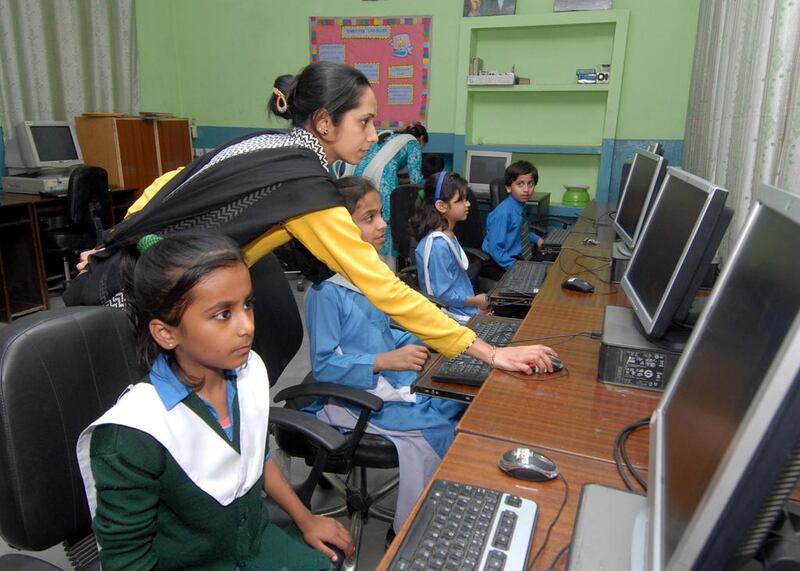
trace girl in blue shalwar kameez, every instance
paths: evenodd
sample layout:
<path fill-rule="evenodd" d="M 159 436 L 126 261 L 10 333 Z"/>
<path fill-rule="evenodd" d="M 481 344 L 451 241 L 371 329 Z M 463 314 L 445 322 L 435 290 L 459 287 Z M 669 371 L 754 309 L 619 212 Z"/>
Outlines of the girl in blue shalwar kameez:
<path fill-rule="evenodd" d="M 415 252 L 419 284 L 423 291 L 446 302 L 445 311 L 463 325 L 472 315 L 488 313 L 490 308 L 487 294 L 476 295 L 467 273 L 468 260 L 454 233 L 455 225 L 467 218 L 470 206 L 467 196 L 468 182 L 456 173 L 444 171 L 429 176 L 416 206 L 416 212 L 409 222 L 413 233 L 420 240 Z"/>
<path fill-rule="evenodd" d="M 338 273 L 310 289 L 306 301 L 306 321 L 309 333 L 311 360 L 315 378 L 319 381 L 340 383 L 364 389 L 382 398 L 385 402 L 383 409 L 370 417 L 368 431 L 384 435 L 398 447 L 400 482 L 394 526 L 395 531 L 399 530 L 407 515 L 454 438 L 454 431 L 457 420 L 464 411 L 463 405 L 449 401 L 411 395 L 409 387 L 428 359 L 428 351 L 412 334 L 391 328 L 388 317 L 373 306 L 355 286 Z M 355 223 L 361 230 L 362 238 L 380 250 L 384 237 L 385 223 L 381 216 L 381 204 L 379 194 L 362 177 L 341 178 L 337 183 Z M 339 405 L 318 402 L 312 408 L 319 418 L 338 426 L 352 427 L 357 417 L 353 412 Z"/>

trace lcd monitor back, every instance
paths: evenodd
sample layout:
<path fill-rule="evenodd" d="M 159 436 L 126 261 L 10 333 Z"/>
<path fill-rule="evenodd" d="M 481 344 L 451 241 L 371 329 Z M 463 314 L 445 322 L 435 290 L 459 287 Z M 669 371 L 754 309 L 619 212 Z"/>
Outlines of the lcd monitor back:
<path fill-rule="evenodd" d="M 473 191 L 487 193 L 489 192 L 489 186 L 492 180 L 504 177 L 505 170 L 511 163 L 512 157 L 511 153 L 505 152 L 475 151 L 467 151 L 465 175 L 468 182 Z"/>
<path fill-rule="evenodd" d="M 727 191 L 701 178 L 675 167 L 668 167 L 665 179 L 621 283 L 648 338 L 657 339 L 664 335 L 673 321 L 680 321 L 686 318 L 699 285 L 714 255 L 733 212 L 725 207 Z"/>
<path fill-rule="evenodd" d="M 666 162 L 663 157 L 643 149 L 637 149 L 629 174 L 620 199 L 613 225 L 616 232 L 628 249 L 627 256 L 635 246 L 643 227 L 653 199 L 657 193 L 663 179 L 666 166 Z"/>
<path fill-rule="evenodd" d="M 751 558 L 762 542 L 786 496 L 792 491 L 800 466 L 793 453 L 800 438 L 800 320 L 800 264 L 784 253 L 800 250 L 800 198 L 776 189 L 764 187 L 709 302 L 698 323 L 653 418 L 651 434 L 649 505 L 650 518 L 649 547 L 652 569 L 734 569 Z"/>

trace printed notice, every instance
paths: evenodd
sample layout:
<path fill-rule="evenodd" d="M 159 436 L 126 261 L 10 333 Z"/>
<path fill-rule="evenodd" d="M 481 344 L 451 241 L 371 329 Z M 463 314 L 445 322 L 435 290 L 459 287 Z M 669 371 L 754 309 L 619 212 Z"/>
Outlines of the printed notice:
<path fill-rule="evenodd" d="M 414 94 L 413 84 L 392 84 L 388 86 L 388 105 L 410 105 L 413 101 L 413 92 Z"/>
<path fill-rule="evenodd" d="M 345 44 L 321 44 L 319 47 L 319 60 L 345 64 Z"/>
<path fill-rule="evenodd" d="M 358 38 L 363 39 L 382 39 L 389 38 L 391 34 L 391 26 L 382 26 L 344 26 L 342 29 L 342 39 L 354 39 Z"/>
<path fill-rule="evenodd" d="M 354 67 L 363 73 L 372 84 L 377 84 L 379 81 L 380 75 L 379 71 L 380 67 L 378 63 L 355 63 Z"/>
<path fill-rule="evenodd" d="M 388 75 L 389 79 L 408 79 L 413 78 L 414 72 L 414 65 L 401 65 L 397 66 L 388 66 Z"/>

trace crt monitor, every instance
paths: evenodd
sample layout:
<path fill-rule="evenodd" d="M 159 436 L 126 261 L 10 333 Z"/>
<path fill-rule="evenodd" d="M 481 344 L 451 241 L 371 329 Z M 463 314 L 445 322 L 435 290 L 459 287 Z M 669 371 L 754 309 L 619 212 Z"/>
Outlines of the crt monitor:
<path fill-rule="evenodd" d="M 512 157 L 511 153 L 505 152 L 475 151 L 467 151 L 466 162 L 466 178 L 473 191 L 488 193 L 491 181 L 497 178 L 504 178 L 505 169 L 511 164 Z"/>
<path fill-rule="evenodd" d="M 608 488 L 592 489 L 613 495 L 606 505 L 633 505 L 631 510 L 598 510 L 590 500 L 599 496 L 584 492 L 569 560 L 569 571 L 600 568 L 634 570 L 738 569 L 752 557 L 765 558 L 776 544 L 765 545 L 764 540 L 796 482 L 800 463 L 800 322 L 800 289 L 787 284 L 800 283 L 800 266 L 791 255 L 780 255 L 800 249 L 800 196 L 764 186 L 752 210 L 651 420 L 647 497 Z"/>
<path fill-rule="evenodd" d="M 638 149 L 635 153 L 630 171 L 620 199 L 613 225 L 616 232 L 628 250 L 628 257 L 634 247 L 643 227 L 651 202 L 662 182 L 666 167 L 666 162 L 663 157 L 643 149 Z"/>
<path fill-rule="evenodd" d="M 16 125 L 16 135 L 21 157 L 26 167 L 39 169 L 48 168 L 66 168 L 79 165 L 83 163 L 82 155 L 75 132 L 71 124 L 66 121 L 24 121 Z"/>
<path fill-rule="evenodd" d="M 668 167 L 666 176 L 621 282 L 623 288 L 648 338 L 659 339 L 667 332 L 673 321 L 680 322 L 687 318 L 695 294 L 722 238 L 732 213 L 725 205 L 727 191 L 701 178 L 675 167 Z"/>
<path fill-rule="evenodd" d="M 798 462 L 789 468 L 800 434 L 800 306 L 800 266 L 788 253 L 800 249 L 800 197 L 763 186 L 731 257 L 654 414 L 651 432 L 649 511 L 649 552 L 655 569 L 734 569 L 755 554 L 797 478 Z"/>

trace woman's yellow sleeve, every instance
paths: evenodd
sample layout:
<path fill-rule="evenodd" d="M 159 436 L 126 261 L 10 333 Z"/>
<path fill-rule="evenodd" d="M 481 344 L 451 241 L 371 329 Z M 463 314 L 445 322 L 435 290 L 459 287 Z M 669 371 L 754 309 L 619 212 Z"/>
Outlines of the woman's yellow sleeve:
<path fill-rule="evenodd" d="M 359 230 L 344 207 L 336 207 L 299 216 L 288 220 L 285 225 L 290 234 L 302 242 L 315 257 L 356 285 L 373 304 L 403 327 L 412 332 L 426 344 L 448 357 L 452 357 L 464 351 L 473 341 L 476 335 L 472 330 L 459 325 L 422 296 L 398 279 L 380 259 L 375 249 L 361 239 Z"/>
<path fill-rule="evenodd" d="M 180 167 L 162 175 L 156 179 L 145 189 L 141 195 L 128 209 L 125 218 L 142 209 L 161 189 L 168 182 L 181 171 L 185 167 Z"/>

